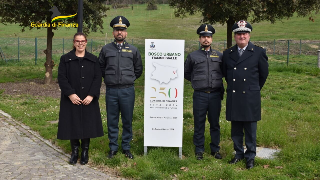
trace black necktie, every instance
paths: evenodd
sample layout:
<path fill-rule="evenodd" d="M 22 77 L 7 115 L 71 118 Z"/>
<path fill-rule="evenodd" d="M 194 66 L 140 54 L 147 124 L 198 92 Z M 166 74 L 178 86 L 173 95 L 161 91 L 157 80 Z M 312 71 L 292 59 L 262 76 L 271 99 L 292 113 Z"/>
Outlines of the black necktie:
<path fill-rule="evenodd" d="M 116 45 L 118 46 L 118 49 L 121 49 L 121 44 Z"/>

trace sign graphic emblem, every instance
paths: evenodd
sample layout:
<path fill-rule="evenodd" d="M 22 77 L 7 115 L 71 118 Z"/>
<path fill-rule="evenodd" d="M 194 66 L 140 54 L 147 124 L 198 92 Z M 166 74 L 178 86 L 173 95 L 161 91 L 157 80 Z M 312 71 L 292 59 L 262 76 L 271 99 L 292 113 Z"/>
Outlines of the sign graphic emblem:
<path fill-rule="evenodd" d="M 64 20 L 72 18 L 76 16 L 77 14 L 77 13 L 73 15 L 60 16 L 61 14 L 56 6 L 53 6 L 49 11 L 53 12 L 52 16 L 51 17 L 52 21 L 50 22 L 52 23 L 59 20 Z"/>
<path fill-rule="evenodd" d="M 155 46 L 154 42 L 151 42 L 150 48 L 155 48 Z"/>

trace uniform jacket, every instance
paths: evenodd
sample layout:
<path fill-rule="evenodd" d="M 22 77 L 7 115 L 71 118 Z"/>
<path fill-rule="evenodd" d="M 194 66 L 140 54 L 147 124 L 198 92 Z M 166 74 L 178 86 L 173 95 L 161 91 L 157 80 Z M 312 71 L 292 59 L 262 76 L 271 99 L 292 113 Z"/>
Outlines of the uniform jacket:
<path fill-rule="evenodd" d="M 103 136 L 103 131 L 100 110 L 98 101 L 100 93 L 100 89 L 102 81 L 100 68 L 97 57 L 86 51 L 82 61 L 81 62 L 75 54 L 75 50 L 73 50 L 61 57 L 58 72 L 58 81 L 61 91 L 60 111 L 59 115 L 58 134 L 58 139 L 76 139 L 91 138 Z M 81 100 L 85 99 L 89 95 L 94 97 L 92 101 L 89 105 L 74 105 L 68 96 L 72 94 L 77 94 Z"/>
<path fill-rule="evenodd" d="M 219 52 L 210 48 L 208 55 L 207 52 L 202 48 L 198 50 L 190 53 L 187 57 L 184 67 L 184 77 L 189 81 L 191 81 L 193 89 L 196 90 L 201 90 L 216 89 L 220 90 L 223 86 L 222 79 L 222 73 L 221 69 L 222 61 L 222 53 Z"/>
<path fill-rule="evenodd" d="M 250 41 L 247 47 L 240 58 L 239 58 L 237 45 L 234 46 L 228 49 L 223 52 L 223 71 L 227 85 L 226 119 L 230 121 L 257 121 L 261 120 L 261 102 L 260 91 L 265 83 L 268 75 L 268 58 L 264 49 L 253 44 Z"/>
<path fill-rule="evenodd" d="M 122 49 L 118 49 L 116 42 L 110 43 L 104 46 L 101 51 L 99 57 L 99 61 L 102 74 L 105 83 L 107 87 L 111 87 L 117 85 L 133 85 L 135 80 L 141 76 L 143 69 L 141 57 L 140 53 L 137 48 L 129 44 L 124 41 Z"/>

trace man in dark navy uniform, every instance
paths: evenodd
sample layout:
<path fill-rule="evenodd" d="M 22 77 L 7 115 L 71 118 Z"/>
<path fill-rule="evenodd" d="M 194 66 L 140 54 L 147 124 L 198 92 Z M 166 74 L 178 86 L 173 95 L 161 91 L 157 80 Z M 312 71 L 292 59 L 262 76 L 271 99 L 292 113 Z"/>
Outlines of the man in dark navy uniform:
<path fill-rule="evenodd" d="M 234 24 L 232 28 L 236 45 L 228 49 L 223 52 L 223 71 L 227 85 L 226 119 L 231 122 L 231 136 L 234 143 L 234 149 L 236 152 L 235 157 L 228 163 L 234 164 L 245 158 L 246 160 L 246 168 L 250 169 L 254 167 L 254 159 L 256 155 L 256 139 L 257 121 L 261 120 L 261 99 L 260 92 L 267 79 L 268 73 L 268 57 L 266 56 L 266 52 L 263 48 L 256 46 L 250 42 L 250 32 L 252 31 L 252 27 L 248 22 L 241 20 Z M 243 142 L 243 137 L 245 134 L 245 144 L 247 149 L 244 153 Z"/>
<path fill-rule="evenodd" d="M 219 152 L 220 148 L 219 144 L 220 142 L 220 130 L 219 119 L 221 108 L 221 100 L 223 96 L 224 88 L 223 88 L 221 67 L 222 63 L 222 53 L 219 52 L 211 48 L 212 36 L 215 32 L 215 30 L 211 25 L 203 24 L 198 28 L 197 32 L 201 46 L 200 49 L 189 54 L 185 62 L 185 72 L 184 76 L 186 80 L 191 81 L 194 90 L 193 97 L 194 132 L 193 142 L 195 146 L 195 154 L 197 159 L 199 160 L 203 159 L 205 137 L 204 137 L 206 117 L 207 115 L 210 126 L 211 144 L 210 142 L 211 153 L 217 160 L 222 158 Z"/>
<path fill-rule="evenodd" d="M 100 52 L 99 59 L 100 66 L 106 87 L 106 100 L 107 120 L 109 144 L 110 151 L 108 157 L 109 158 L 113 158 L 118 152 L 119 114 L 121 113 L 122 125 L 123 130 L 122 133 L 122 140 L 121 144 L 124 155 L 132 160 L 134 157 L 130 151 L 130 143 L 132 139 L 132 122 L 135 96 L 134 85 L 134 81 L 141 76 L 143 69 L 140 52 L 137 48 L 127 43 L 125 39 L 127 36 L 127 29 L 130 25 L 129 21 L 124 16 L 116 16 L 110 23 L 110 25 L 113 29 L 114 42 L 105 45 Z"/>

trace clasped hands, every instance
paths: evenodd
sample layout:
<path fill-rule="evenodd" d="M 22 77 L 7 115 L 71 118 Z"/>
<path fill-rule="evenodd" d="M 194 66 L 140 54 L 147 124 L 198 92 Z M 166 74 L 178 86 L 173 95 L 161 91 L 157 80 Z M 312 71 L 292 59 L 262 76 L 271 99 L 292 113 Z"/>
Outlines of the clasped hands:
<path fill-rule="evenodd" d="M 90 96 L 88 96 L 83 100 L 81 100 L 76 94 L 72 94 L 68 96 L 72 103 L 78 105 L 82 104 L 85 105 L 89 105 L 93 99 L 93 97 L 89 95 Z"/>

